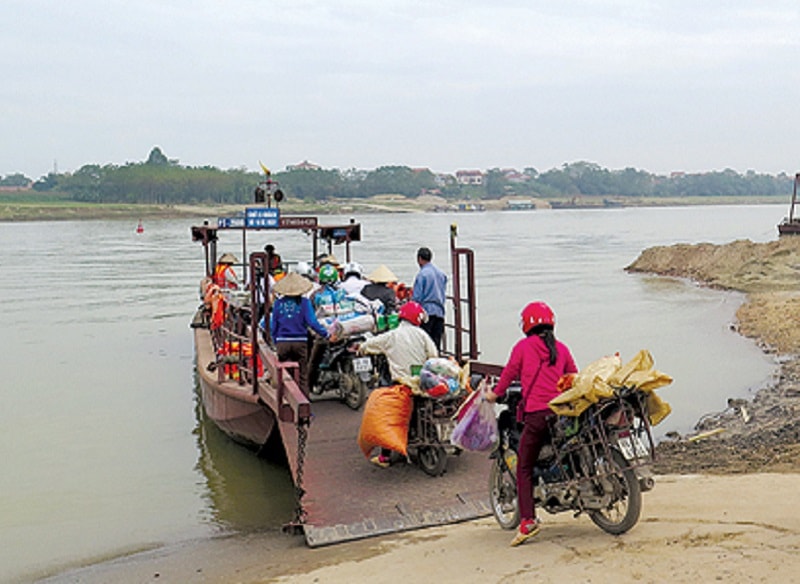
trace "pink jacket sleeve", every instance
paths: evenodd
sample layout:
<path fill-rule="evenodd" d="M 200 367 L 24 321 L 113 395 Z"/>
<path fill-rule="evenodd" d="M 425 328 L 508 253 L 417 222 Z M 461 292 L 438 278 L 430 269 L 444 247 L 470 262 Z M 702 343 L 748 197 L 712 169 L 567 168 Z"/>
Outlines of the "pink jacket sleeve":
<path fill-rule="evenodd" d="M 521 344 L 517 343 L 513 348 L 508 361 L 503 370 L 499 380 L 493 391 L 498 397 L 502 397 L 506 392 L 510 384 L 520 378 L 522 366 L 522 355 Z"/>

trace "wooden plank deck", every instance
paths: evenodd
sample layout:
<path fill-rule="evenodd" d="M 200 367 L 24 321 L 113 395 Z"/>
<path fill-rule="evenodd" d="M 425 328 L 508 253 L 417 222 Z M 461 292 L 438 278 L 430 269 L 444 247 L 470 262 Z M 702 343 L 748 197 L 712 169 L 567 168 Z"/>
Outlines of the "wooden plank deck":
<path fill-rule="evenodd" d="M 319 401 L 312 405 L 313 419 L 310 427 L 304 467 L 303 486 L 306 492 L 303 501 L 307 514 L 304 532 L 308 545 L 314 547 L 401 531 L 458 522 L 489 515 L 488 488 L 489 459 L 487 453 L 462 452 L 459 456 L 449 456 L 446 474 L 440 477 L 430 477 L 414 464 L 399 462 L 385 469 L 373 465 L 363 455 L 356 442 L 363 410 L 353 411 L 339 401 Z M 297 431 L 293 425 L 281 422 L 280 427 L 293 475 L 296 480 Z"/>

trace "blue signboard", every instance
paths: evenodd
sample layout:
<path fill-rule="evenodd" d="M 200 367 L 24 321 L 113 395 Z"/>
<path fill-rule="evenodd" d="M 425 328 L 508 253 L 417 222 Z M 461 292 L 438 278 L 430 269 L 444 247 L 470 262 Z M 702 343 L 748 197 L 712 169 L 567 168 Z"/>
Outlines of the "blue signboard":
<path fill-rule="evenodd" d="M 268 207 L 245 208 L 245 228 L 278 228 L 279 224 L 279 209 Z"/>
<path fill-rule="evenodd" d="M 222 229 L 233 228 L 240 228 L 244 226 L 244 217 L 238 216 L 233 217 L 222 217 L 218 218 L 217 223 L 217 227 Z"/>

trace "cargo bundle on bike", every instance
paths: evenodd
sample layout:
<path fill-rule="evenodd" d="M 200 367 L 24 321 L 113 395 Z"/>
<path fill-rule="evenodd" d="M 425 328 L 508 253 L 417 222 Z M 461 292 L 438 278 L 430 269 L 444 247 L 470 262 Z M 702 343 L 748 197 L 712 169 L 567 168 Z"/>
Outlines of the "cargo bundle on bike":
<path fill-rule="evenodd" d="M 568 511 L 588 514 L 593 522 L 606 532 L 617 535 L 626 532 L 637 523 L 641 509 L 641 493 L 655 486 L 648 464 L 653 460 L 655 446 L 651 428 L 669 414 L 669 407 L 653 391 L 671 382 L 671 377 L 653 369 L 653 360 L 648 351 L 640 351 L 632 361 L 622 366 L 618 355 L 603 358 L 591 364 L 571 379 L 571 386 L 548 404 L 557 415 L 550 422 L 550 443 L 542 448 L 534 470 L 534 501 L 549 513 Z M 501 439 L 499 447 L 493 454 L 494 462 L 490 474 L 490 501 L 496 519 L 503 528 L 512 529 L 519 523 L 516 483 L 516 456 L 521 428 L 517 421 L 516 409 L 522 395 L 518 387 L 508 391 L 504 401 L 507 407 L 497 416 Z"/>

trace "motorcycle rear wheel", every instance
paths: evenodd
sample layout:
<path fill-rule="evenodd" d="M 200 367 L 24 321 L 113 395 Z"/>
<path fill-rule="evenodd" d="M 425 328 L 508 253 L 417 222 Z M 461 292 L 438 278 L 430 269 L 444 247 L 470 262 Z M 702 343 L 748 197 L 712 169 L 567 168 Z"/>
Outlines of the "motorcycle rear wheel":
<path fill-rule="evenodd" d="M 491 467 L 489 477 L 489 486 L 490 504 L 494 517 L 502 529 L 511 530 L 518 527 L 520 520 L 516 483 L 516 478 L 512 471 L 505 468 L 505 464 L 497 457 Z"/>
<path fill-rule="evenodd" d="M 629 468 L 625 469 L 628 464 L 620 452 L 613 450 L 610 463 L 611 467 L 615 472 L 608 478 L 614 483 L 617 494 L 617 499 L 609 508 L 598 511 L 593 511 L 589 513 L 591 520 L 604 531 L 613 535 L 620 535 L 630 530 L 638 521 L 641 510 L 641 491 L 639 482 L 633 469 Z"/>
<path fill-rule="evenodd" d="M 447 464 L 447 453 L 444 447 L 440 444 L 434 427 L 432 427 L 426 432 L 427 436 L 422 439 L 429 444 L 419 446 L 417 449 L 416 460 L 421 469 L 427 474 L 434 477 L 441 476 L 445 472 Z"/>
<path fill-rule="evenodd" d="M 366 383 L 352 369 L 352 363 L 349 363 L 340 376 L 340 382 L 342 394 L 342 399 L 347 406 L 354 410 L 358 410 L 362 405 L 366 399 L 367 389 Z"/>

